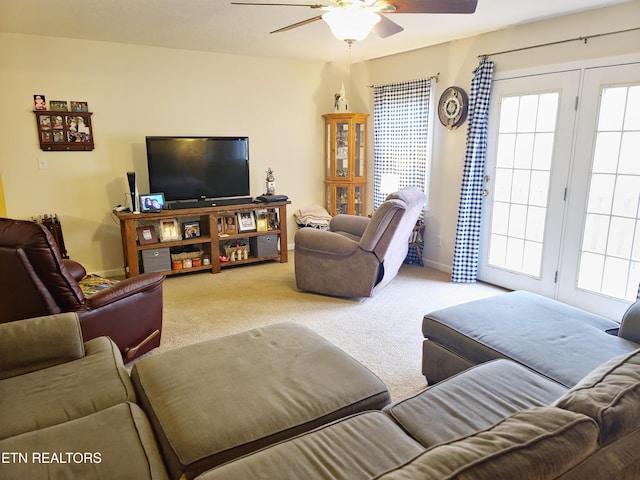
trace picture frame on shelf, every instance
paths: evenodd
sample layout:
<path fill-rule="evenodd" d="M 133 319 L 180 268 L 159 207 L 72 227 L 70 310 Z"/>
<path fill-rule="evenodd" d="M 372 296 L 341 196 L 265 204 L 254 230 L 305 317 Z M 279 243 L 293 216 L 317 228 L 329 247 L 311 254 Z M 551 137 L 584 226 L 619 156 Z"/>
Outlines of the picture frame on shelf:
<path fill-rule="evenodd" d="M 71 111 L 74 112 L 88 112 L 88 103 L 85 101 L 71 101 Z"/>
<path fill-rule="evenodd" d="M 251 232 L 256 232 L 256 222 L 255 215 L 253 211 L 248 211 L 246 212 L 239 212 L 237 214 L 238 233 Z"/>
<path fill-rule="evenodd" d="M 192 238 L 196 238 L 201 236 L 200 223 L 199 221 L 193 221 L 189 222 L 184 222 L 182 225 L 183 238 L 186 239 Z"/>
<path fill-rule="evenodd" d="M 257 232 L 266 232 L 269 230 L 268 226 L 268 220 L 265 216 L 261 218 L 257 218 L 256 221 Z"/>
<path fill-rule="evenodd" d="M 268 226 L 268 230 L 278 230 L 280 226 L 280 220 L 279 218 L 276 210 L 269 210 L 267 213 Z"/>
<path fill-rule="evenodd" d="M 152 224 L 148 226 L 141 226 L 136 228 L 137 235 L 139 244 L 142 245 L 150 244 L 154 243 L 158 243 L 158 238 L 156 230 Z"/>
<path fill-rule="evenodd" d="M 52 100 L 49 102 L 50 106 L 50 110 L 53 111 L 58 111 L 67 112 L 69 108 L 69 106 L 68 101 L 64 100 Z"/>
<path fill-rule="evenodd" d="M 232 235 L 238 233 L 237 223 L 236 220 L 236 216 L 232 215 L 227 215 L 222 217 L 223 223 L 223 233 L 227 235 Z"/>
<path fill-rule="evenodd" d="M 162 242 L 177 241 L 182 239 L 177 220 L 175 219 L 159 219 L 160 241 Z"/>
<path fill-rule="evenodd" d="M 34 103 L 34 110 L 39 111 L 46 111 L 46 98 L 44 94 L 35 94 L 33 95 Z"/>
<path fill-rule="evenodd" d="M 164 209 L 165 203 L 164 193 L 151 193 L 149 194 L 142 194 L 139 196 L 140 202 L 140 208 L 142 213 L 152 213 L 159 212 Z"/>

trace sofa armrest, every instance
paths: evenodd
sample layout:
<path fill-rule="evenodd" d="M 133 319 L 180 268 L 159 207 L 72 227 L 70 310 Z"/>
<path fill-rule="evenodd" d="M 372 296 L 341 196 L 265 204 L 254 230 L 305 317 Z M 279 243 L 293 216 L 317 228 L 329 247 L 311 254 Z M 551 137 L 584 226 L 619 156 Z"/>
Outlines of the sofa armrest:
<path fill-rule="evenodd" d="M 618 335 L 621 337 L 636 343 L 640 343 L 640 302 L 635 302 L 627 309 L 622 318 Z"/>
<path fill-rule="evenodd" d="M 334 232 L 345 232 L 360 238 L 364 233 L 371 219 L 367 217 L 353 215 L 339 214 L 332 218 L 330 222 L 330 230 Z"/>
<path fill-rule="evenodd" d="M 96 294 L 86 300 L 86 305 L 90 308 L 98 308 L 110 304 L 123 298 L 128 297 L 147 290 L 151 290 L 159 286 L 163 281 L 165 277 L 162 273 L 146 273 L 133 277 L 131 277 L 119 282 L 115 285 Z"/>
<path fill-rule="evenodd" d="M 79 263 L 75 261 L 68 259 L 63 259 L 61 262 L 65 267 L 69 274 L 74 278 L 76 282 L 80 282 L 86 275 L 86 271 L 84 267 Z"/>
<path fill-rule="evenodd" d="M 79 321 L 76 313 L 65 313 L 33 318 L 0 324 L 0 379 L 7 378 L 42 369 L 81 358 L 85 355 L 83 340 Z"/>
<path fill-rule="evenodd" d="M 345 236 L 329 231 L 320 230 L 312 228 L 302 228 L 296 232 L 295 239 L 296 248 L 300 248 L 312 252 L 333 255 L 343 255 L 347 256 L 352 254 L 358 249 L 359 243 Z"/>

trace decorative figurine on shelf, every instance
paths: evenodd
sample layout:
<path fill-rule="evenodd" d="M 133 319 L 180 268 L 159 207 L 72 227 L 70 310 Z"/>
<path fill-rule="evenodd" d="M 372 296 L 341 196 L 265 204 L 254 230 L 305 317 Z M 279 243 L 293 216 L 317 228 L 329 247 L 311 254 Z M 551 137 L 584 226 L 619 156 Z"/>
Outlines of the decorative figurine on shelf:
<path fill-rule="evenodd" d="M 275 180 L 274 173 L 270 167 L 269 167 L 266 173 L 267 173 L 266 180 L 266 195 L 274 195 L 275 193 Z"/>
<path fill-rule="evenodd" d="M 334 95 L 334 112 L 337 113 L 349 112 L 348 100 L 347 100 L 344 86 L 344 82 L 342 84 L 340 92 Z"/>

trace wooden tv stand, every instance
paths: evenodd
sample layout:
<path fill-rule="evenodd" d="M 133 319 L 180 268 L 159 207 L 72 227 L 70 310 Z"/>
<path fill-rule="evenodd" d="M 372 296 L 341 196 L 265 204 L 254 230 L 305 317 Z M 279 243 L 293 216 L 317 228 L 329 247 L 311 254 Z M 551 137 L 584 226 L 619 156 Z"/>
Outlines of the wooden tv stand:
<path fill-rule="evenodd" d="M 194 246 L 210 259 L 210 264 L 186 268 L 160 270 L 164 274 L 169 275 L 201 271 L 208 271 L 218 274 L 225 267 L 248 264 L 270 260 L 278 260 L 282 263 L 288 262 L 287 239 L 287 223 L 286 206 L 290 201 L 268 203 L 253 203 L 185 209 L 165 210 L 155 213 L 136 213 L 114 212 L 120 222 L 125 272 L 127 277 L 139 275 L 143 271 L 142 252 L 174 247 Z M 220 247 L 228 242 L 246 243 L 252 241 L 258 243 L 261 239 L 279 241 L 280 248 L 266 256 L 254 256 L 253 252 L 249 257 L 226 262 L 220 260 Z M 270 218 L 278 220 L 270 222 L 267 231 L 238 231 L 238 221 L 236 220 L 236 233 L 225 233 L 226 222 L 230 217 L 238 219 L 238 214 L 252 212 L 255 220 L 256 212 L 266 210 Z M 200 236 L 170 241 L 161 241 L 159 226 L 161 220 L 172 220 L 176 220 L 182 234 L 182 224 L 186 222 L 199 222 Z M 141 244 L 138 240 L 138 228 L 153 226 L 158 237 L 158 241 Z"/>

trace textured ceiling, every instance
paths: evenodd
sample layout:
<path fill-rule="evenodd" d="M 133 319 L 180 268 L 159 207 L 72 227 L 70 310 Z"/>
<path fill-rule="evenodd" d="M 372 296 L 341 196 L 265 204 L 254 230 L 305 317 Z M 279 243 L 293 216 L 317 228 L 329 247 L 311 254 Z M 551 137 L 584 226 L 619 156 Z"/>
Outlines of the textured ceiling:
<path fill-rule="evenodd" d="M 405 28 L 403 32 L 385 39 L 379 38 L 373 33 L 350 48 L 332 35 L 327 25 L 322 20 L 278 34 L 268 34 L 273 30 L 317 16 L 320 12 L 304 7 L 237 6 L 223 0 L 0 0 L 0 31 L 63 37 L 244 55 L 305 59 L 332 62 L 356 62 L 402 52 L 520 24 L 625 2 L 629 0 L 478 0 L 477 12 L 471 15 L 429 14 L 396 14 L 389 17 Z M 308 3 L 303 0 L 293 0 L 293 3 Z"/>

